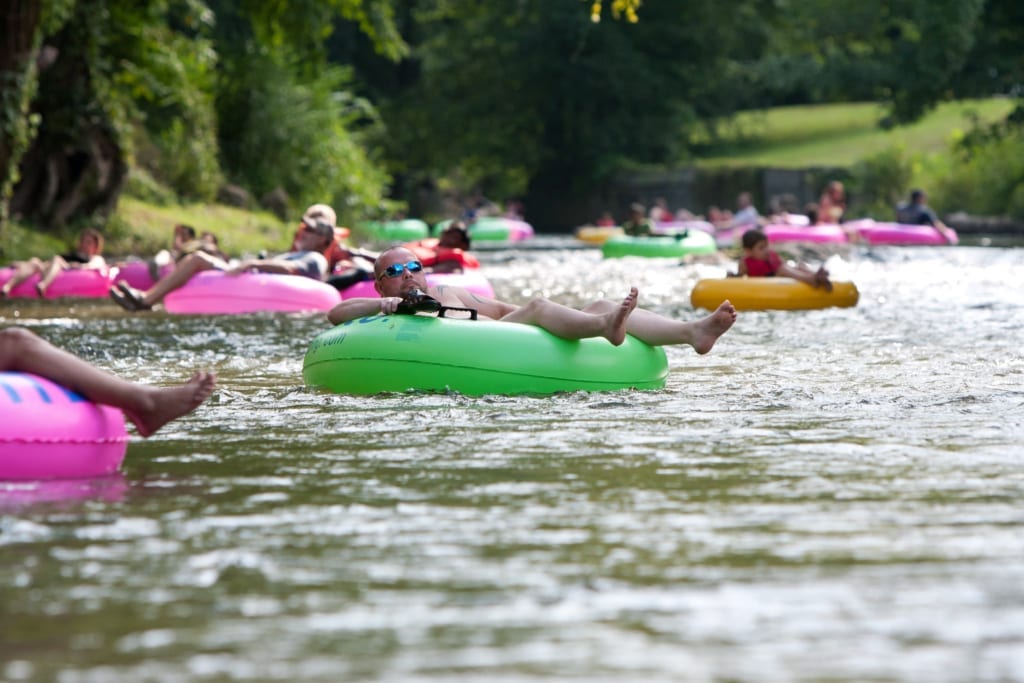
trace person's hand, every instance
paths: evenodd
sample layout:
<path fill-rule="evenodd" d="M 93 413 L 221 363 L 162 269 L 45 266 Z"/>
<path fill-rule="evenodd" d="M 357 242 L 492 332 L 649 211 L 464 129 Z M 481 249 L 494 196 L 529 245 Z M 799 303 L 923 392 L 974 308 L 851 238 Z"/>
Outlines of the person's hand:
<path fill-rule="evenodd" d="M 814 274 L 814 286 L 821 288 L 823 287 L 826 291 L 831 292 L 833 288 L 829 278 L 829 273 L 823 266 Z"/>
<path fill-rule="evenodd" d="M 385 315 L 390 315 L 395 313 L 399 305 L 403 302 L 403 298 L 399 297 L 382 297 L 380 300 L 380 312 Z"/>
<path fill-rule="evenodd" d="M 250 260 L 243 260 L 225 270 L 225 274 L 233 277 L 248 272 L 254 272 L 254 263 Z"/>

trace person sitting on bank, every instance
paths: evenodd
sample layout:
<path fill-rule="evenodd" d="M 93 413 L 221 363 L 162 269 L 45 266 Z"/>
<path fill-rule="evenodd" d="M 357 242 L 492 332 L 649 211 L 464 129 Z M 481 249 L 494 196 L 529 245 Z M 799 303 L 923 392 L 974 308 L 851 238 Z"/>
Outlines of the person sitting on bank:
<path fill-rule="evenodd" d="M 128 382 L 108 373 L 72 354 L 56 347 L 24 328 L 12 327 L 0 330 L 0 371 L 30 373 L 44 377 L 96 403 L 119 408 L 134 425 L 141 436 L 148 437 L 169 422 L 192 411 L 210 397 L 216 385 L 216 374 L 205 371 L 197 371 L 188 382 L 174 387 L 158 387 Z"/>
<path fill-rule="evenodd" d="M 45 261 L 33 256 L 30 260 L 13 263 L 13 275 L 0 289 L 0 297 L 8 298 L 13 289 L 36 274 L 41 277 L 35 286 L 38 296 L 42 299 L 49 287 L 62 271 L 72 269 L 101 269 L 107 266 L 102 254 L 104 239 L 96 229 L 88 228 L 80 232 L 74 249 L 62 255 L 56 255 Z"/>
<path fill-rule="evenodd" d="M 644 205 L 639 203 L 632 203 L 630 209 L 630 216 L 621 226 L 625 234 L 631 236 L 648 236 L 652 234 L 654 226 L 652 221 L 646 217 L 646 209 Z"/>
<path fill-rule="evenodd" d="M 793 267 L 783 262 L 776 252 L 770 249 L 767 236 L 760 229 L 752 229 L 745 232 L 742 237 L 743 254 L 738 265 L 738 276 L 761 277 L 786 277 L 801 281 L 814 287 L 832 291 L 832 286 L 828 271 L 822 266 L 816 272 L 802 262 Z"/>
<path fill-rule="evenodd" d="M 292 251 L 267 259 L 245 259 L 233 265 L 220 258 L 201 251 L 196 251 L 182 259 L 172 271 L 143 293 L 122 281 L 110 290 L 110 297 L 123 308 L 129 311 L 150 310 L 170 293 L 185 285 L 195 274 L 208 270 L 220 270 L 229 275 L 236 275 L 247 272 L 258 272 L 306 276 L 323 281 L 328 272 L 327 261 L 322 252 L 329 247 L 335 236 L 333 225 L 320 221 L 314 227 L 306 226 Z"/>
<path fill-rule="evenodd" d="M 479 261 L 469 253 L 471 242 L 468 230 L 463 222 L 456 220 L 447 226 L 438 238 L 428 238 L 406 243 L 403 246 L 411 251 L 429 272 L 438 273 L 460 273 L 466 268 L 479 268 Z"/>
<path fill-rule="evenodd" d="M 946 241 L 950 242 L 950 229 L 939 219 L 937 215 L 927 204 L 927 193 L 920 189 L 916 189 L 911 192 L 909 201 L 899 205 L 896 210 L 896 219 L 898 223 L 906 225 L 928 225 L 934 227 L 943 237 Z"/>
<path fill-rule="evenodd" d="M 694 321 L 677 321 L 637 307 L 638 290 L 634 287 L 621 302 L 598 300 L 578 311 L 544 298 L 536 298 L 520 306 L 481 296 L 460 287 L 442 285 L 428 288 L 422 265 L 411 251 L 400 246 L 383 251 L 375 264 L 376 288 L 381 298 L 355 298 L 346 300 L 335 306 L 328 314 L 328 321 L 337 324 L 378 314 L 393 315 L 406 298 L 418 292 L 425 293 L 447 307 L 476 309 L 480 318 L 537 326 L 559 337 L 572 340 L 600 336 L 615 345 L 622 344 L 627 333 L 652 346 L 683 344 L 690 345 L 699 354 L 708 353 L 717 341 L 735 322 L 737 314 L 730 302 L 725 301 L 710 316 Z"/>

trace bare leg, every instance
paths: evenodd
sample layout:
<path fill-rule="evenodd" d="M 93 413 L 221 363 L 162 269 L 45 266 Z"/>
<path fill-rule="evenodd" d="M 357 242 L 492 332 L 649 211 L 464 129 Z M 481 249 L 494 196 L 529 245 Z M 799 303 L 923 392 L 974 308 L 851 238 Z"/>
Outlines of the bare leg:
<path fill-rule="evenodd" d="M 50 261 L 41 266 L 41 276 L 39 281 L 36 285 L 37 292 L 40 298 L 44 296 L 48 288 L 60 273 L 68 267 L 68 265 L 64 258 L 58 255 L 53 257 Z"/>
<path fill-rule="evenodd" d="M 604 310 L 597 312 L 585 312 L 570 308 L 543 298 L 536 299 L 501 318 L 502 321 L 528 324 L 540 327 L 560 337 L 572 340 L 593 337 L 603 337 L 616 346 L 621 345 L 625 339 L 627 321 L 637 304 L 638 291 L 633 287 L 629 293 L 618 305 L 607 301 L 608 305 Z"/>
<path fill-rule="evenodd" d="M 121 409 L 137 429 L 141 436 L 148 437 L 167 423 L 192 411 L 209 397 L 216 385 L 215 374 L 198 370 L 187 383 L 171 387 L 156 387 L 128 382 L 108 373 L 77 357 L 52 345 L 23 328 L 8 328 L 0 331 L 0 370 L 27 372 L 43 376 L 95 402 Z"/>
<path fill-rule="evenodd" d="M 42 262 L 37 258 L 33 257 L 28 261 L 14 263 L 14 271 L 11 277 L 2 287 L 2 295 L 5 299 L 13 289 L 36 273 L 40 272 L 42 267 Z"/>
<path fill-rule="evenodd" d="M 227 264 L 220 259 L 201 252 L 195 252 L 182 259 L 171 272 L 159 280 L 148 290 L 141 297 L 143 303 L 150 307 L 161 301 L 169 293 L 185 285 L 196 273 L 217 268 L 226 270 Z"/>
<path fill-rule="evenodd" d="M 626 332 L 653 346 L 687 344 L 693 347 L 697 353 L 704 354 L 710 351 L 720 336 L 726 332 L 736 320 L 736 311 L 730 302 L 725 301 L 711 314 L 701 319 L 693 321 L 677 321 L 644 309 L 636 309 L 626 321 Z M 607 311 L 615 306 L 614 302 L 603 300 L 588 305 L 583 311 L 598 313 Z"/>

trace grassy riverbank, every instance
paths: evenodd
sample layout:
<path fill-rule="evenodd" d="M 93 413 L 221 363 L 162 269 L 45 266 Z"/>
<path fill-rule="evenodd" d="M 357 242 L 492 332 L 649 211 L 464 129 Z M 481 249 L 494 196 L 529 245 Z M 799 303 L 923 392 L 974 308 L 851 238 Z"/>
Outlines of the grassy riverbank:
<path fill-rule="evenodd" d="M 254 254 L 264 249 L 273 252 L 285 251 L 289 246 L 294 225 L 280 220 L 270 212 L 255 212 L 218 204 L 190 204 L 165 206 L 148 203 L 131 197 L 122 197 L 116 213 L 104 230 L 106 241 L 105 254 L 114 258 L 132 255 L 147 256 L 169 246 L 174 224 L 181 223 L 191 225 L 199 231 L 209 230 L 218 236 L 223 249 L 230 254 Z M 45 233 L 14 223 L 7 226 L 0 242 L 4 262 L 35 256 L 66 252 L 74 240 L 74 231 L 55 233 Z"/>
<path fill-rule="evenodd" d="M 878 124 L 885 112 L 878 104 L 866 103 L 782 107 L 740 114 L 716 144 L 709 140 L 698 161 L 701 165 L 764 166 L 779 168 L 844 167 L 890 148 L 901 146 L 908 151 L 928 155 L 942 155 L 948 152 L 950 144 L 977 123 L 988 124 L 1004 118 L 1015 106 L 1015 100 L 1004 98 L 945 102 L 915 124 L 884 131 Z"/>

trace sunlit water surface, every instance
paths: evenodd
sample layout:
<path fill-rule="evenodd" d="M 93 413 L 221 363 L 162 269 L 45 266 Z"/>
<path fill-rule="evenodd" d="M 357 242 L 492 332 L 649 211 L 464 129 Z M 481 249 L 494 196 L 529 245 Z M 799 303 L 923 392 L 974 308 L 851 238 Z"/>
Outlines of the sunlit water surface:
<path fill-rule="evenodd" d="M 855 280 L 862 295 L 857 308 L 818 311 L 746 313 L 707 357 L 685 348 L 668 349 L 671 372 L 666 389 L 521 398 L 401 394 L 358 399 L 307 390 L 301 379 L 302 357 L 311 338 L 328 326 L 321 316 L 180 317 L 158 314 L 129 316 L 107 302 L 0 305 L 2 324 L 19 323 L 125 377 L 154 384 L 180 381 L 199 365 L 217 370 L 222 386 L 208 404 L 147 440 L 133 439 L 121 476 L 59 485 L 0 484 L 0 679 L 73 682 L 201 681 L 1024 681 L 1024 248 L 964 248 L 851 250 L 828 258 L 835 278 Z M 602 261 L 597 250 L 554 248 L 481 253 L 499 297 L 520 301 L 537 294 L 578 305 L 596 297 L 621 297 L 635 283 L 645 306 L 672 317 L 693 318 L 687 295 L 698 277 L 723 275 L 724 265 L 656 259 Z"/>

